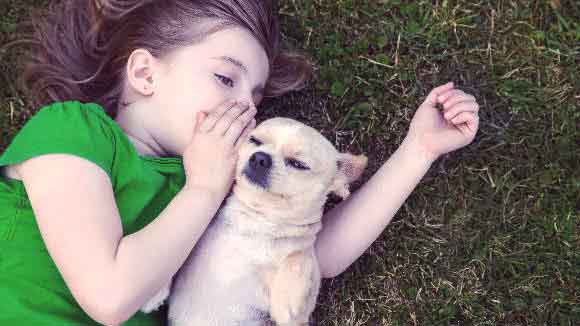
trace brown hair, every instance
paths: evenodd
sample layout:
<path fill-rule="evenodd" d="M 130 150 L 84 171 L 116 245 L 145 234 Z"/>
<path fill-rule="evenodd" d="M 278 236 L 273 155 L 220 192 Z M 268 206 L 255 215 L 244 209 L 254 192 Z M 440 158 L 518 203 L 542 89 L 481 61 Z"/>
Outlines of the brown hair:
<path fill-rule="evenodd" d="M 239 26 L 248 29 L 264 48 L 269 58 L 270 72 L 264 95 L 268 97 L 279 96 L 289 91 L 301 89 L 312 75 L 312 65 L 306 57 L 300 54 L 280 50 L 280 34 L 274 1 L 254 0 L 63 0 L 52 3 L 47 10 L 34 10 L 31 15 L 32 39 L 25 43 L 32 46 L 26 58 L 26 64 L 19 83 L 34 107 L 39 107 L 53 102 L 75 100 L 100 104 L 112 118 L 116 116 L 124 85 L 126 63 L 133 50 L 144 47 L 156 57 L 160 58 L 181 47 L 195 44 L 210 34 L 231 26 Z"/>

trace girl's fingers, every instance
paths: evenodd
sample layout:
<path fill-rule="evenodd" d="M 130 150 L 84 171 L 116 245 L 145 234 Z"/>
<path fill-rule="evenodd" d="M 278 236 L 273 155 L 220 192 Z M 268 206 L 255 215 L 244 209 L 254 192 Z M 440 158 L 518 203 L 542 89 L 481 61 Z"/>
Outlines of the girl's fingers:
<path fill-rule="evenodd" d="M 225 102 L 218 106 L 215 110 L 210 112 L 200 127 L 200 132 L 208 132 L 213 129 L 217 122 L 226 112 L 236 105 L 236 100 L 230 100 Z"/>
<path fill-rule="evenodd" d="M 225 133 L 225 137 L 228 138 L 230 144 L 234 145 L 240 136 L 250 123 L 257 113 L 257 109 L 253 106 L 252 106 L 242 114 L 231 124 L 229 128 Z"/>
<path fill-rule="evenodd" d="M 471 95 L 464 93 L 449 97 L 445 102 L 442 102 L 444 109 L 448 109 L 452 107 L 456 104 L 462 102 L 472 102 L 476 103 L 476 98 Z"/>
<path fill-rule="evenodd" d="M 240 124 L 236 121 L 243 116 L 245 112 L 251 111 L 251 108 L 248 103 L 238 103 L 221 117 L 214 127 L 215 132 L 219 135 L 226 135 L 232 127 L 233 124 Z"/>
<path fill-rule="evenodd" d="M 449 100 L 456 97 L 461 96 L 466 94 L 461 90 L 457 89 L 454 89 L 450 91 L 443 94 L 440 94 L 437 99 L 437 102 L 443 104 Z"/>
<path fill-rule="evenodd" d="M 479 118 L 477 114 L 478 113 L 470 112 L 462 112 L 455 117 L 456 118 L 451 119 L 451 122 L 455 125 L 460 125 L 464 123 L 465 123 L 469 130 L 472 132 L 476 131 L 478 126 Z"/>
<path fill-rule="evenodd" d="M 448 109 L 444 109 L 443 113 L 444 119 L 448 120 L 452 119 L 462 112 L 477 112 L 478 110 L 478 105 L 475 103 L 470 101 L 468 102 L 461 102 Z"/>
<path fill-rule="evenodd" d="M 203 112 L 200 111 L 195 114 L 195 119 L 193 131 L 193 134 L 198 133 L 200 129 L 202 124 L 207 116 L 208 115 L 204 112 Z"/>
<path fill-rule="evenodd" d="M 454 88 L 454 84 L 453 82 L 449 82 L 445 84 L 437 87 L 432 90 L 431 91 L 428 95 L 424 102 L 429 104 L 434 105 L 437 103 L 437 98 L 442 94 Z"/>
<path fill-rule="evenodd" d="M 236 153 L 237 152 L 238 152 L 243 144 L 248 140 L 249 136 L 250 133 L 255 129 L 256 125 L 256 121 L 257 120 L 253 119 L 252 120 L 246 127 L 243 132 L 240 136 L 236 141 L 234 145 Z"/>

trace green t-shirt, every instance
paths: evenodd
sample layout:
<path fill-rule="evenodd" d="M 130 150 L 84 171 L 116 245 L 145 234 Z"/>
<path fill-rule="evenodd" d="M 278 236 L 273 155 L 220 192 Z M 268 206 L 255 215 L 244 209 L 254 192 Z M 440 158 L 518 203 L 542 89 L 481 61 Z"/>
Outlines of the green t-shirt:
<path fill-rule="evenodd" d="M 36 156 L 51 153 L 67 153 L 84 158 L 95 163 L 109 175 L 122 222 L 124 236 L 136 232 L 156 218 L 183 186 L 186 180 L 181 157 L 153 157 L 140 155 L 119 126 L 99 105 L 92 103 L 85 104 L 75 101 L 55 103 L 42 108 L 31 117 L 17 134 L 0 158 L 0 167 L 17 163 Z M 99 325 L 86 314 L 75 300 L 50 256 L 43 241 L 23 184 L 20 180 L 4 178 L 0 176 L 0 325 L 56 325 L 60 326 L 77 325 Z M 136 326 L 165 325 L 168 308 L 164 305 L 159 311 L 148 315 L 138 311 L 129 321 L 122 324 Z"/>

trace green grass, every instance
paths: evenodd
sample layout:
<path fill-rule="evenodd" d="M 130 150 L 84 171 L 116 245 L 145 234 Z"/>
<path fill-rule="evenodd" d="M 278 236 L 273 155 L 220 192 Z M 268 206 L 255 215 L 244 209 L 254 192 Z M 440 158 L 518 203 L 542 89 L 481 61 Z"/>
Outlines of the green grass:
<path fill-rule="evenodd" d="M 258 121 L 274 116 L 294 117 L 319 129 L 343 151 L 368 154 L 370 164 L 362 180 L 366 181 L 393 153 L 404 137 L 414 111 L 430 89 L 449 80 L 476 97 L 480 106 L 480 129 L 472 144 L 438 159 L 381 236 L 354 265 L 338 277 L 324 281 L 314 317 L 316 325 L 573 325 L 580 323 L 580 173 L 578 135 L 580 111 L 580 5 L 577 1 L 385 1 L 340 1 L 282 0 L 280 13 L 286 43 L 309 54 L 317 63 L 317 76 L 306 90 L 264 102 Z M 11 83 L 18 73 L 9 60 L 0 63 L 1 150 L 5 146 L 32 111 Z M 0 42 L 11 39 L 15 23 L 33 1 L 4 0 L 0 12 L 9 12 L 0 19 Z"/>

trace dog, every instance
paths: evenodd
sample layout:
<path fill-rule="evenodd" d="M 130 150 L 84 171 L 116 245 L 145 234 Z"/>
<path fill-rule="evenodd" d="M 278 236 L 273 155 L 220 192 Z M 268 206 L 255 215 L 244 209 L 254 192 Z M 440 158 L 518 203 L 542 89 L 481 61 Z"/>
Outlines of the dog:
<path fill-rule="evenodd" d="M 140 309 L 147 313 L 155 310 L 169 297 L 169 325 L 174 326 L 264 326 L 273 323 L 284 326 L 307 325 L 315 306 L 319 291 L 321 276 L 314 248 L 317 233 L 321 230 L 323 210 L 329 193 L 333 193 L 345 199 L 350 195 L 349 184 L 358 179 L 367 165 L 367 156 L 340 152 L 318 131 L 298 121 L 287 118 L 271 118 L 259 124 L 240 148 L 232 190 L 192 251 L 169 285 L 165 287 Z"/>

